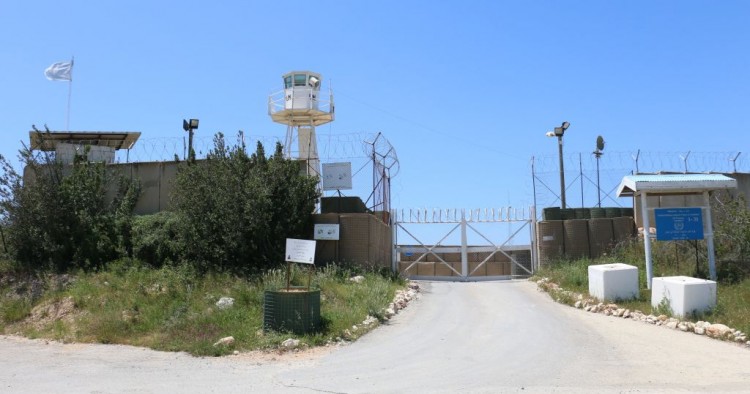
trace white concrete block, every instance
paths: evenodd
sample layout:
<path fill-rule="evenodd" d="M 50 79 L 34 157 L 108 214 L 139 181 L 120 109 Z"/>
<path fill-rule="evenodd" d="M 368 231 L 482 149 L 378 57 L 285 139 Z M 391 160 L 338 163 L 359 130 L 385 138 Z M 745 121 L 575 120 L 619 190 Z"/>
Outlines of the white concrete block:
<path fill-rule="evenodd" d="M 592 265 L 588 266 L 589 294 L 601 300 L 625 300 L 638 298 L 639 293 L 638 278 L 638 268 L 631 265 L 620 263 L 612 263 L 614 264 Z"/>
<path fill-rule="evenodd" d="M 714 281 L 684 276 L 674 276 L 672 277 L 656 277 L 652 279 L 652 294 L 651 301 L 652 307 L 657 308 L 665 298 L 669 303 L 674 316 L 685 316 L 694 312 L 703 312 L 711 309 L 716 306 L 716 282 Z"/>

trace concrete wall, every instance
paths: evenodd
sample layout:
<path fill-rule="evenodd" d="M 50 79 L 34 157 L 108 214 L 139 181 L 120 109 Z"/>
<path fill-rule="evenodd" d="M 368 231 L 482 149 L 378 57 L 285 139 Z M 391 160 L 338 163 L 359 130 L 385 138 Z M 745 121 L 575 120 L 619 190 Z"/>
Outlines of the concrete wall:
<path fill-rule="evenodd" d="M 174 162 L 140 162 L 134 163 L 114 164 L 109 167 L 130 179 L 136 179 L 140 181 L 141 187 L 141 194 L 135 208 L 135 214 L 140 215 L 152 214 L 169 209 L 170 199 L 177 170 L 180 163 Z"/>

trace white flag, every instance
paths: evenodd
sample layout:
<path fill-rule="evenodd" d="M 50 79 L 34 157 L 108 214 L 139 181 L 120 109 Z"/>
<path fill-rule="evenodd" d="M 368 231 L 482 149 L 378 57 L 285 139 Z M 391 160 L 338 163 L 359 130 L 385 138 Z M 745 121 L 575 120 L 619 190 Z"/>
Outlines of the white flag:
<path fill-rule="evenodd" d="M 47 79 L 54 81 L 72 81 L 72 72 L 73 62 L 72 60 L 68 62 L 58 62 L 53 64 L 46 69 L 44 73 Z"/>

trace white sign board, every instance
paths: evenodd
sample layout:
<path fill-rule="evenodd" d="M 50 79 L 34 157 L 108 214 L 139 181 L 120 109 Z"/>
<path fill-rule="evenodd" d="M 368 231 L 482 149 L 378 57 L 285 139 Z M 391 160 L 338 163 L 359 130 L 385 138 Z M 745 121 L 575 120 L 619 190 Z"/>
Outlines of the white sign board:
<path fill-rule="evenodd" d="M 315 224 L 314 231 L 314 239 L 319 240 L 339 240 L 339 224 Z"/>
<path fill-rule="evenodd" d="M 292 262 L 308 264 L 314 264 L 316 241 L 310 240 L 303 240 L 286 238 L 286 252 L 285 254 L 287 262 Z"/>
<path fill-rule="evenodd" d="M 323 190 L 348 190 L 352 189 L 352 181 L 351 162 L 345 162 L 341 163 L 322 163 L 322 182 Z"/>

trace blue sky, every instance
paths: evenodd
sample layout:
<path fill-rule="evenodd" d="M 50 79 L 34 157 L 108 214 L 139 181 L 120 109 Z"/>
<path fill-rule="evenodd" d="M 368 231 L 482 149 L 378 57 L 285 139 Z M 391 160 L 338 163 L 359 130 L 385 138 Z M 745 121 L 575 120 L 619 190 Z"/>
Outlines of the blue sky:
<path fill-rule="evenodd" d="M 533 202 L 530 162 L 533 155 L 545 186 L 537 184 L 539 206 L 556 205 L 553 190 L 559 190 L 556 141 L 544 134 L 565 120 L 572 123 L 565 136 L 566 178 L 570 186 L 569 198 L 581 205 L 578 152 L 586 173 L 583 205 L 596 204 L 591 155 L 598 134 L 607 141 L 601 170 L 607 191 L 635 167 L 630 158 L 639 148 L 655 169 L 673 170 L 679 153 L 691 152 L 691 168 L 705 170 L 716 161 L 727 165 L 729 156 L 750 148 L 748 106 L 750 102 L 750 3 L 742 1 L 314 1 L 255 2 L 137 1 L 0 1 L 0 106 L 3 115 L 0 154 L 13 158 L 33 123 L 64 131 L 68 83 L 46 81 L 42 71 L 52 63 L 74 58 L 70 130 L 142 131 L 141 143 L 181 147 L 183 117 L 201 119 L 197 137 L 207 139 L 216 131 L 283 140 L 286 126 L 273 123 L 266 112 L 268 95 L 282 87 L 281 74 L 297 69 L 321 72 L 326 88 L 331 82 L 336 103 L 336 121 L 318 129 L 318 136 L 382 132 L 396 149 L 402 168 L 393 181 L 393 207 L 483 208 L 503 206 L 527 206 Z M 750 160 L 741 155 L 737 163 L 750 172 Z"/>

